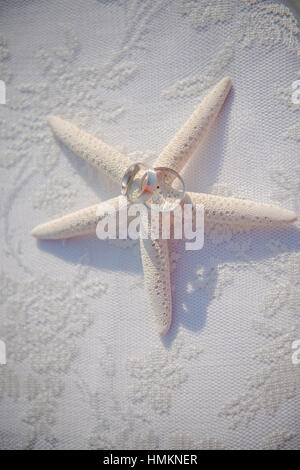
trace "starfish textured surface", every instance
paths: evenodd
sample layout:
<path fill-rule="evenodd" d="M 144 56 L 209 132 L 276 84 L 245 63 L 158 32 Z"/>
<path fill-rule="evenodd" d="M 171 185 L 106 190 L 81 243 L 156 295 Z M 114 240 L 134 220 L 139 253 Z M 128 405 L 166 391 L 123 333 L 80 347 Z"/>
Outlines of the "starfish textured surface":
<path fill-rule="evenodd" d="M 188 192 L 185 196 L 185 203 L 194 204 L 203 204 L 205 211 L 205 228 L 209 229 L 216 224 L 220 224 L 224 226 L 229 226 L 234 233 L 240 233 L 248 231 L 258 227 L 262 227 L 267 225 L 274 226 L 292 222 L 296 220 L 296 214 L 292 211 L 280 208 L 272 205 L 254 202 L 249 200 L 239 199 L 228 197 L 223 197 L 207 194 Z"/>
<path fill-rule="evenodd" d="M 184 203 L 203 204 L 205 211 L 205 229 L 209 229 L 217 224 L 230 227 L 233 233 L 246 232 L 256 227 L 268 225 L 273 226 L 295 221 L 296 217 L 294 212 L 266 204 L 262 204 L 249 201 L 198 193 L 186 193 Z M 231 79 L 227 77 L 219 82 L 206 96 L 187 121 L 163 151 L 155 162 L 154 167 L 164 166 L 179 172 L 184 166 L 192 155 L 218 114 L 232 86 Z M 172 303 L 168 244 L 167 240 L 153 239 L 150 232 L 150 238 L 140 240 L 141 254 L 145 279 L 157 329 L 160 334 L 165 334 L 170 328 L 172 316 Z M 98 168 L 102 169 L 113 180 L 120 183 L 122 176 L 132 162 L 119 152 L 98 139 L 79 129 L 75 126 L 55 116 L 51 116 L 48 121 L 57 137 L 76 154 Z M 101 203 L 38 226 L 31 232 L 36 238 L 51 239 L 67 238 L 95 232 L 97 224 L 101 217 L 96 214 Z M 121 196 L 105 201 L 118 209 Z"/>
<path fill-rule="evenodd" d="M 216 118 L 232 86 L 232 82 L 229 77 L 225 77 L 216 85 L 210 93 L 208 93 L 200 104 L 194 111 L 190 117 L 160 155 L 154 165 L 158 167 L 168 167 L 180 172 L 189 159 Z"/>
<path fill-rule="evenodd" d="M 84 159 L 90 164 L 97 168 L 102 170 L 108 177 L 117 182 L 120 182 L 123 175 L 132 162 L 122 154 L 102 141 L 81 130 L 77 127 L 69 122 L 55 116 L 48 116 L 48 122 L 56 136 L 77 155 Z"/>

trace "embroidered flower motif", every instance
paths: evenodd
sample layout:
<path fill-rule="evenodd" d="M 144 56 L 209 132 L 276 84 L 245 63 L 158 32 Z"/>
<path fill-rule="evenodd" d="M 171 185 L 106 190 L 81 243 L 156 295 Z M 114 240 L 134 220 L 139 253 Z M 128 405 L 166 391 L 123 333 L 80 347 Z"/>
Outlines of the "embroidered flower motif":
<path fill-rule="evenodd" d="M 178 388 L 187 380 L 188 376 L 180 359 L 185 357 L 186 353 L 190 357 L 190 352 L 193 358 L 197 357 L 202 351 L 200 347 L 192 352 L 183 343 L 180 336 L 173 345 L 171 349 L 167 350 L 160 347 L 155 348 L 146 356 L 138 358 L 133 358 L 129 360 L 128 367 L 130 375 L 135 379 L 136 384 L 131 388 L 129 398 L 132 403 L 142 403 L 147 402 L 156 413 L 161 414 L 168 412 L 170 408 L 173 392 Z"/>
<path fill-rule="evenodd" d="M 253 326 L 258 333 L 267 338 L 273 338 L 273 341 L 256 351 L 254 357 L 263 367 L 248 378 L 248 388 L 245 394 L 234 400 L 223 408 L 220 415 L 230 418 L 233 428 L 250 423 L 261 412 L 275 414 L 285 401 L 294 397 L 300 385 L 300 368 L 292 364 L 292 351 L 291 346 L 295 336 L 294 330 L 288 326 L 286 315 L 299 315 L 300 299 L 299 292 L 300 254 L 298 253 L 282 259 L 280 254 L 275 258 L 267 269 L 267 276 L 273 281 L 274 287 L 266 297 L 266 301 L 262 309 L 262 317 L 253 321 Z M 268 320 L 279 314 L 285 317 L 284 328 L 279 328 Z M 271 248 L 275 249 L 274 244 L 271 243 Z M 286 274 L 288 274 L 288 279 L 286 282 Z M 276 249 L 281 249 L 279 244 Z"/>
<path fill-rule="evenodd" d="M 202 92 L 206 90 L 214 84 L 218 78 L 224 71 L 234 56 L 234 47 L 232 43 L 228 42 L 223 49 L 219 51 L 205 70 L 203 74 L 196 76 L 190 76 L 181 80 L 164 91 L 163 96 L 168 99 L 176 98 L 195 97 L 201 96 Z"/>
<path fill-rule="evenodd" d="M 296 437 L 295 434 L 286 431 L 284 432 L 280 431 L 282 432 L 277 432 L 273 433 L 270 435 L 264 440 L 263 447 L 264 450 L 282 450 L 287 449 L 287 445 L 289 448 L 293 448 L 292 446 L 290 447 L 291 441 Z"/>
<path fill-rule="evenodd" d="M 297 200 L 300 190 L 300 166 L 296 165 L 293 169 L 293 172 L 287 173 L 285 170 L 275 169 L 271 172 L 271 177 L 274 182 L 277 186 L 272 195 L 273 199 L 284 202 L 289 203 L 289 204 Z"/>
<path fill-rule="evenodd" d="M 286 262 L 285 256 L 283 262 L 285 267 L 285 271 L 288 275 L 288 279 L 279 280 L 276 286 L 267 293 L 265 300 L 264 313 L 266 317 L 272 317 L 279 313 L 284 314 L 288 314 L 296 316 L 300 316 L 300 253 L 296 253 Z"/>
<path fill-rule="evenodd" d="M 299 141 L 300 139 L 300 123 L 299 125 L 298 123 L 293 126 L 289 127 L 285 133 L 283 134 L 284 136 L 294 140 Z"/>
<path fill-rule="evenodd" d="M 0 303 L 7 314 L 4 333 L 8 335 L 9 360 L 15 359 L 19 363 L 0 368 L 0 397 L 15 401 L 25 409 L 19 420 L 23 435 L 16 438 L 18 448 L 55 447 L 60 439 L 54 426 L 58 400 L 65 388 L 65 372 L 70 366 L 72 357 L 78 350 L 78 340 L 92 320 L 87 296 L 97 296 L 106 292 L 108 284 L 88 279 L 86 271 L 82 268 L 80 280 L 82 298 L 66 282 L 44 277 L 41 281 L 25 274 L 21 282 L 5 274 L 0 275 Z M 60 150 L 46 126 L 45 117 L 50 111 L 77 117 L 84 125 L 95 108 L 101 120 L 115 120 L 125 111 L 122 103 L 103 101 L 103 90 L 113 90 L 128 83 L 138 72 L 131 54 L 136 47 L 143 47 L 147 28 L 154 16 L 167 2 L 150 1 L 140 3 L 139 11 L 130 7 L 126 12 L 127 22 L 123 43 L 106 70 L 78 67 L 77 60 L 80 56 L 80 44 L 72 31 L 66 32 L 65 44 L 59 49 L 40 52 L 38 58 L 45 82 L 18 86 L 7 98 L 7 105 L 12 112 L 12 120 L 0 120 L 0 137 L 6 140 L 1 152 L 0 166 L 13 171 L 15 166 L 19 173 L 11 186 L 15 194 L 37 172 L 43 175 L 52 172 L 58 165 Z M 88 445 L 92 448 L 149 448 L 223 448 L 219 439 L 191 435 L 180 430 L 174 435 L 163 437 L 153 424 L 145 421 L 148 414 L 139 408 L 142 403 L 157 407 L 158 415 L 170 409 L 172 397 L 187 379 L 185 368 L 187 361 L 198 356 L 198 348 L 183 346 L 179 355 L 167 352 L 162 367 L 164 373 L 169 372 L 167 384 L 163 381 L 154 352 L 148 362 L 146 357 L 137 359 L 131 376 L 143 398 L 131 401 L 132 408 L 127 414 L 109 393 L 105 399 L 97 392 L 86 402 L 98 427 L 92 430 Z M 255 358 L 261 365 L 261 370 L 249 381 L 245 401 L 240 397 L 227 410 L 226 416 L 238 422 L 250 422 L 258 413 L 277 409 L 299 389 L 299 369 L 291 368 L 290 362 L 292 334 L 285 336 L 287 318 L 297 318 L 299 311 L 299 286 L 296 281 L 298 269 L 287 256 L 281 255 L 263 266 L 254 266 L 257 272 L 270 280 L 273 287 L 267 295 L 261 310 L 262 315 L 254 318 L 252 325 L 259 334 L 270 339 L 269 346 L 258 351 Z M 234 58 L 238 49 L 257 44 L 262 45 L 261 52 L 283 42 L 294 54 L 299 52 L 297 41 L 298 29 L 285 6 L 259 0 L 227 1 L 223 10 L 218 2 L 204 0 L 200 2 L 195 0 L 184 3 L 186 23 L 190 21 L 198 29 L 206 29 L 212 22 L 217 28 L 232 21 L 230 32 L 235 44 L 226 46 L 208 67 L 203 75 L 189 76 L 180 80 L 166 90 L 165 96 L 197 97 Z M 277 187 L 274 196 L 290 204 L 299 194 L 299 178 L 293 170 L 293 176 L 278 171 L 274 178 Z M 292 446 L 293 433 L 280 431 L 269 435 L 263 444 L 264 448 L 284 448 Z M 12 77 L 10 57 L 4 37 L 0 35 L 0 58 L 1 77 L 7 84 Z M 101 359 L 101 365 L 107 372 L 107 376 L 114 376 L 115 370 L 110 354 L 106 352 Z M 158 390 L 157 400 L 151 401 L 151 380 L 155 381 L 153 389 L 167 390 L 167 400 L 163 400 Z M 49 200 L 49 193 L 45 190 L 45 201 L 42 194 L 36 198 L 47 207 L 55 207 L 55 198 Z M 227 244 L 239 256 L 245 256 L 248 247 L 231 243 Z M 229 4 L 238 13 L 242 7 L 248 15 L 237 22 L 229 9 Z M 296 138 L 298 129 L 294 126 L 285 133 L 287 137 Z M 211 280 L 217 275 L 223 291 L 222 275 L 211 267 Z M 282 330 L 272 321 L 281 315 L 285 326 Z M 200 289 L 210 291 L 199 271 Z M 249 21 L 249 5 L 260 9 Z M 30 374 L 24 369 L 24 379 L 17 366 L 29 365 Z M 292 89 L 288 88 L 281 96 L 290 101 Z M 65 109 L 65 90 L 69 91 L 69 110 Z M 7 203 L 3 200 L 0 205 L 5 204 L 4 223 L 7 229 Z M 223 239 L 217 227 L 213 232 L 216 241 Z M 23 162 L 31 164 L 31 173 L 24 171 Z M 1 446 L 11 445 L 1 433 Z M 13 193 L 7 195 L 11 206 L 14 201 Z M 6 245 L 5 254 L 16 255 Z M 290 109 L 297 111 L 300 105 L 293 105 Z M 28 295 L 30 300 L 23 305 L 23 299 Z M 227 274 L 225 265 L 223 274 L 226 282 Z M 219 194 L 231 196 L 222 189 Z M 229 269 L 228 283 L 232 282 Z M 32 154 L 33 143 L 37 150 Z M 278 245 L 273 252 L 281 251 Z M 117 6 L 126 6 L 122 1 Z M 26 343 L 24 335 L 29 334 Z"/>
<path fill-rule="evenodd" d="M 221 4 L 212 0 L 203 0 L 200 2 L 196 0 L 186 0 L 183 5 L 183 15 L 188 18 L 192 25 L 199 30 L 206 30 L 209 26 L 221 23 L 229 23 L 232 19 L 230 31 L 230 39 L 234 38 L 234 42 L 237 47 L 249 47 L 256 43 L 269 49 L 278 44 L 284 44 L 290 50 L 299 56 L 300 52 L 299 44 L 296 37 L 299 36 L 299 28 L 296 20 L 291 12 L 286 6 L 260 0 L 255 1 L 225 0 Z M 239 12 L 235 21 L 234 12 Z M 255 8 L 252 7 L 255 2 Z"/>
<path fill-rule="evenodd" d="M 193 436 L 188 433 L 182 433 L 178 432 L 171 435 L 171 445 L 170 449 L 191 450 L 224 450 L 224 444 L 220 440 L 213 438 L 207 438 L 202 440 L 198 440 Z"/>
<path fill-rule="evenodd" d="M 7 43 L 5 38 L 1 33 L 0 35 L 0 61 L 1 79 L 6 83 L 8 83 L 11 79 L 12 75 L 10 65 L 10 55 L 9 51 L 7 47 Z"/>
<path fill-rule="evenodd" d="M 23 360 L 27 357 L 31 358 L 33 371 L 42 372 L 51 371 L 56 372 L 65 371 L 76 348 L 74 343 L 73 338 L 84 331 L 91 322 L 91 315 L 87 307 L 87 303 L 84 297 L 76 292 L 70 285 L 62 281 L 53 279 L 45 276 L 20 283 L 15 282 L 3 273 L 0 278 L 2 290 L 7 286 L 5 308 L 8 320 L 4 323 L 4 337 L 7 341 L 8 357 L 14 358 L 19 361 Z"/>
<path fill-rule="evenodd" d="M 33 278 L 19 282 L 13 279 L 5 273 L 0 274 L 0 300 L 6 313 L 4 322 L 2 323 L 1 336 L 7 344 L 7 354 L 9 363 L 29 361 L 32 373 L 20 381 L 17 375 L 8 368 L 0 369 L 0 399 L 4 397 L 13 397 L 16 401 L 21 395 L 27 399 L 29 404 L 23 421 L 30 426 L 21 444 L 21 448 L 31 448 L 35 446 L 39 439 L 43 439 L 51 449 L 56 443 L 56 439 L 51 428 L 57 407 L 57 399 L 64 390 L 64 384 L 63 377 L 77 351 L 77 345 L 75 339 L 85 331 L 92 321 L 93 317 L 87 302 L 88 297 L 105 293 L 108 285 L 98 281 L 97 289 L 83 265 L 79 265 L 78 274 L 85 289 L 77 291 L 76 284 L 72 285 L 66 282 L 46 276 L 42 276 L 37 279 Z"/>
<path fill-rule="evenodd" d="M 74 180 L 72 183 L 65 178 L 56 177 L 52 177 L 46 184 L 40 186 L 34 197 L 34 203 L 33 201 L 34 208 L 38 208 L 43 210 L 52 215 L 54 213 L 60 213 L 66 210 L 66 208 L 71 208 L 74 204 L 74 200 L 78 192 L 74 189 Z"/>
<path fill-rule="evenodd" d="M 220 4 L 216 4 L 213 0 L 203 0 L 200 2 L 196 0 L 185 0 L 182 7 L 182 11 L 184 16 L 188 17 L 194 27 L 198 29 L 207 29 L 211 24 L 226 23 L 233 17 L 234 13 L 230 0 L 226 0 L 222 2 L 222 6 L 220 8 Z"/>
<path fill-rule="evenodd" d="M 187 289 L 190 294 L 200 289 L 204 290 L 209 297 L 214 298 L 220 298 L 220 297 L 226 286 L 232 283 L 234 278 L 233 273 L 235 267 L 225 263 L 219 265 L 216 260 L 211 259 L 208 265 L 202 266 L 198 268 L 196 272 L 197 278 L 196 280 L 188 284 Z"/>

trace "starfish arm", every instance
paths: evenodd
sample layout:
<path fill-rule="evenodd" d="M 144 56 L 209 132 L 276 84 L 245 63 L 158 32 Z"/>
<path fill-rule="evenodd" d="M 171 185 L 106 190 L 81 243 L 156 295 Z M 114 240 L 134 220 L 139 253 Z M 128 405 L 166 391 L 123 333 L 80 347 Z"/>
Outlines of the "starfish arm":
<path fill-rule="evenodd" d="M 48 122 L 54 133 L 57 137 L 60 140 L 78 156 L 82 158 L 95 167 L 101 170 L 114 181 L 120 184 L 123 175 L 126 170 L 132 163 L 129 159 L 119 152 L 102 141 L 85 132 L 69 122 L 62 119 L 56 116 L 48 116 Z"/>
<path fill-rule="evenodd" d="M 102 203 L 99 203 L 89 207 L 64 216 L 40 225 L 36 227 L 32 230 L 32 235 L 39 239 L 64 239 L 79 236 L 96 233 L 96 228 L 98 223 L 106 214 L 102 216 L 97 215 L 101 209 L 101 205 L 110 207 L 118 211 L 122 204 L 123 196 L 119 196 Z"/>
<path fill-rule="evenodd" d="M 204 99 L 196 109 L 191 116 L 163 151 L 155 162 L 154 167 L 165 167 L 172 168 L 179 173 L 191 156 L 214 121 L 222 107 L 225 100 L 232 86 L 232 82 L 230 77 L 225 77 L 206 95 Z"/>
<path fill-rule="evenodd" d="M 237 199 L 229 197 L 223 197 L 207 194 L 189 192 L 185 194 L 185 203 L 194 204 L 203 204 L 204 208 L 205 220 L 204 230 L 208 230 L 218 225 L 224 225 L 229 227 L 233 233 L 244 232 L 260 226 L 276 226 L 288 223 L 294 222 L 297 218 L 296 214 L 292 211 L 280 208 L 273 205 L 258 203 L 248 200 Z"/>
<path fill-rule="evenodd" d="M 150 237 L 147 239 L 141 239 L 140 241 L 141 255 L 145 281 L 151 306 L 153 311 L 155 324 L 158 331 L 161 335 L 166 334 L 170 328 L 172 317 L 171 281 L 170 278 L 169 253 L 167 240 L 157 239 L 153 239 Z"/>

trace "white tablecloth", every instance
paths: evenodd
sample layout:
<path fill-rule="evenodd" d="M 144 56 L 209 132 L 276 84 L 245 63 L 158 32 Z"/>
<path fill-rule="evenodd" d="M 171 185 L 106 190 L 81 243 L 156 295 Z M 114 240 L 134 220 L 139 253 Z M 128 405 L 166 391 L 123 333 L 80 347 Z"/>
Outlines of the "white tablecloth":
<path fill-rule="evenodd" d="M 139 249 L 135 242 L 100 242 L 96 237 L 37 243 L 30 234 L 32 227 L 54 217 L 117 195 L 120 191 L 57 142 L 46 123 L 47 114 L 56 114 L 75 123 L 137 160 L 152 163 L 212 85 L 227 74 L 233 78 L 234 88 L 211 132 L 183 174 L 188 189 L 273 203 L 288 209 L 299 210 L 299 146 L 300 132 L 298 99 L 292 101 L 293 85 L 299 78 L 299 30 L 296 19 L 283 2 L 254 0 L 93 0 L 11 1 L 0 4 L 0 79 L 6 83 L 6 105 L 0 105 L 1 298 L 0 337 L 7 347 L 7 365 L 0 365 L 0 448 L 115 449 L 223 448 L 227 449 L 300 448 L 300 366 L 292 363 L 292 343 L 299 338 L 299 233 L 298 226 L 235 236 L 219 231 L 208 234 L 201 252 L 185 252 L 181 244 L 172 248 L 174 315 L 171 331 L 163 341 L 156 333 L 144 285 Z"/>

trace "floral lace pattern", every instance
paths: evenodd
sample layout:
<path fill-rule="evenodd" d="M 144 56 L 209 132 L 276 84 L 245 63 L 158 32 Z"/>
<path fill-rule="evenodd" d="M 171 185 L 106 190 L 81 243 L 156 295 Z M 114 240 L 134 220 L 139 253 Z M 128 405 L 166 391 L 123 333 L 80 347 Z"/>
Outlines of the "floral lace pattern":
<path fill-rule="evenodd" d="M 291 82 L 298 79 L 299 29 L 291 11 L 279 2 L 254 0 L 216 2 L 212 0 L 86 2 L 87 27 L 82 22 L 82 31 L 69 13 L 81 2 L 65 7 L 59 0 L 45 12 L 43 5 L 36 13 L 48 33 L 24 33 L 24 49 L 18 32 L 9 29 L 16 14 L 13 8 L 3 7 L 8 27 L 0 34 L 0 77 L 7 85 L 7 104 L 0 107 L 0 137 L 3 142 L 0 155 L 2 270 L 0 276 L 0 337 L 7 345 L 7 365 L 0 365 L 0 448 L 183 449 L 257 448 L 272 449 L 299 448 L 300 429 L 289 417 L 299 405 L 300 368 L 291 362 L 293 340 L 298 339 L 299 309 L 299 235 L 296 229 L 237 235 L 216 225 L 206 238 L 204 250 L 189 258 L 176 242 L 170 245 L 175 318 L 169 339 L 162 343 L 152 331 L 152 318 L 145 299 L 140 261 L 135 242 L 101 244 L 92 239 L 35 245 L 28 234 L 36 222 L 97 202 L 110 190 L 108 182 L 91 174 L 84 164 L 68 159 L 69 154 L 54 138 L 45 121 L 50 113 L 70 120 L 111 143 L 134 160 L 151 162 L 209 88 L 225 75 L 232 75 L 237 84 L 227 109 L 216 124 L 214 145 L 209 135 L 193 173 L 187 167 L 186 176 L 196 190 L 219 195 L 270 201 L 298 211 L 299 171 L 294 157 L 299 138 L 298 105 L 291 101 Z M 31 15 L 34 2 L 26 1 L 21 10 Z M 283 56 L 289 66 L 283 73 L 280 67 Z M 256 123 L 251 100 L 258 105 Z M 257 435 L 257 426 L 264 430 L 263 440 Z M 57 11 L 63 22 L 56 26 Z M 282 76 L 274 83 L 275 70 Z M 232 142 L 240 145 L 234 154 Z M 23 70 L 18 64 L 24 55 Z"/>
<path fill-rule="evenodd" d="M 145 357 L 139 358 L 131 358 L 128 365 L 130 376 L 134 378 L 136 382 L 131 388 L 129 396 L 129 400 L 135 403 L 139 403 L 148 402 L 152 410 L 159 414 L 168 412 L 171 405 L 171 399 L 173 392 L 183 383 L 187 380 L 187 374 L 180 360 L 183 359 L 189 360 L 196 359 L 202 351 L 201 347 L 193 346 L 188 347 L 184 346 L 183 339 L 178 336 L 170 351 L 166 351 L 161 348 L 156 348 Z"/>

